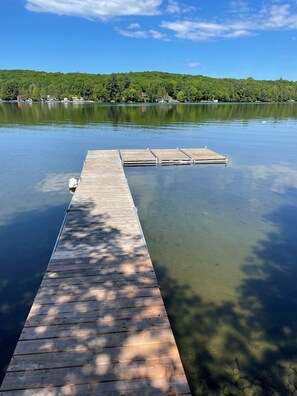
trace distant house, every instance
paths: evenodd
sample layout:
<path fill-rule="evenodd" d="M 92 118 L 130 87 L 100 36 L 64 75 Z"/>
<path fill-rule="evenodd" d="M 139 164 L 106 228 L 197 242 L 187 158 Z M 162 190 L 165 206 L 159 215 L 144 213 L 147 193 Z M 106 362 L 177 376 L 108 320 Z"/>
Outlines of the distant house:
<path fill-rule="evenodd" d="M 140 95 L 144 102 L 146 102 L 148 100 L 148 96 L 146 92 L 141 92 L 141 94 Z"/>

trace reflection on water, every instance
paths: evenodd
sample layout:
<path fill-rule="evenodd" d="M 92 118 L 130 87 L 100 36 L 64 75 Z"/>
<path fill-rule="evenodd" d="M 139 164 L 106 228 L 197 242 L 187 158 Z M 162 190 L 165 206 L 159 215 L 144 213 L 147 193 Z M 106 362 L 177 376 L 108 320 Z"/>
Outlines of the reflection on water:
<path fill-rule="evenodd" d="M 266 181 L 270 181 L 270 187 L 271 191 L 276 192 L 280 194 L 288 194 L 288 191 L 293 188 L 297 190 L 297 169 L 293 168 L 288 164 L 284 163 L 278 163 L 280 164 L 265 165 L 251 166 L 247 167 L 247 171 L 251 172 L 253 178 L 258 179 L 262 182 Z"/>
<path fill-rule="evenodd" d="M 127 169 L 129 184 L 138 207 L 146 238 L 177 340 L 181 354 L 194 394 L 200 395 L 217 394 L 287 394 L 296 392 L 297 350 L 297 300 L 296 292 L 297 258 L 297 194 L 296 177 L 297 167 L 280 164 L 257 167 L 195 167 L 187 168 Z"/>
<path fill-rule="evenodd" d="M 21 105 L 1 103 L 0 108 L 0 165 L 1 171 L 0 214 L 0 365 L 2 372 L 9 360 L 46 266 L 71 196 L 68 190 L 68 178 L 79 175 L 88 149 L 166 147 L 208 147 L 229 156 L 228 166 L 198 166 L 126 169 L 127 175 L 137 206 L 173 327 L 194 394 L 229 394 L 264 395 L 278 392 L 283 395 L 296 392 L 297 354 L 296 236 L 297 224 L 297 104 L 135 106 L 63 105 Z"/>
<path fill-rule="evenodd" d="M 130 105 L 116 105 L 112 106 L 108 105 L 88 104 L 83 105 L 55 103 L 34 104 L 30 106 L 25 103 L 0 103 L 0 124 L 13 125 L 17 124 L 24 125 L 35 125 L 62 124 L 71 125 L 76 124 L 81 126 L 85 125 L 110 123 L 113 125 L 125 124 L 146 126 L 149 127 L 158 127 L 172 124 L 222 122 L 227 122 L 237 120 L 245 122 L 251 120 L 259 119 L 264 120 L 270 119 L 276 121 L 283 119 L 297 119 L 297 107 L 295 103 L 251 104 L 176 104 L 154 105 L 150 104 Z"/>
<path fill-rule="evenodd" d="M 46 177 L 40 182 L 39 182 L 36 188 L 40 191 L 45 193 L 54 192 L 58 194 L 65 194 L 65 186 L 69 183 L 69 179 L 73 177 L 73 173 L 50 173 L 46 175 Z"/>
<path fill-rule="evenodd" d="M 62 219 L 65 208 L 65 205 L 53 206 L 49 208 L 26 210 L 22 213 L 17 213 L 13 216 L 9 216 L 10 219 L 0 224 L 0 332 L 0 383 L 6 367 L 11 357 L 25 320 L 42 278 L 50 256 Z"/>

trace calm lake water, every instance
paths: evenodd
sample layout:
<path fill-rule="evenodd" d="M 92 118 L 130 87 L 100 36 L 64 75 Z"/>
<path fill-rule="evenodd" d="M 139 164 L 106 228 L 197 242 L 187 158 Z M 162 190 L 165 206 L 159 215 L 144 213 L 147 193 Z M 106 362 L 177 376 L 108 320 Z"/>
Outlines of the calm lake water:
<path fill-rule="evenodd" d="M 1 179 L 0 204 L 0 364 L 3 376 L 50 257 L 65 211 L 71 198 L 67 188 L 69 178 L 80 173 L 88 149 L 202 147 L 206 146 L 229 157 L 228 166 L 219 165 L 125 169 L 135 201 L 172 325 L 193 394 L 197 395 L 242 394 L 247 395 L 296 394 L 297 388 L 297 104 L 139 105 L 132 106 L 19 104 L 0 103 L 0 159 Z"/>

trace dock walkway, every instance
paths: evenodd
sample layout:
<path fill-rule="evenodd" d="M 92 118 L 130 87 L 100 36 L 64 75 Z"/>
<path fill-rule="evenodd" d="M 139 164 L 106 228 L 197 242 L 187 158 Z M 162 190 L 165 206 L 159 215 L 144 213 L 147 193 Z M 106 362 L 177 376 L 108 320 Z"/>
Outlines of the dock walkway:
<path fill-rule="evenodd" d="M 111 395 L 189 395 L 190 391 L 160 292 L 155 274 L 142 232 L 137 213 L 122 166 L 179 163 L 222 162 L 224 158 L 211 151 L 208 156 L 204 148 L 200 152 L 196 150 L 135 150 L 134 157 L 132 150 L 89 151 L 81 176 L 81 180 L 68 209 L 49 264 L 15 350 L 2 385 L 0 395 L 35 395 Z"/>

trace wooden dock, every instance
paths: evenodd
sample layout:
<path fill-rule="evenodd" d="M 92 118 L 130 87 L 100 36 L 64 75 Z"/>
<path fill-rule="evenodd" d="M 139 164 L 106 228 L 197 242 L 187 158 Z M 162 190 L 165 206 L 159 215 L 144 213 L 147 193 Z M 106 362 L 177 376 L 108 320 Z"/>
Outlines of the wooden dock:
<path fill-rule="evenodd" d="M 89 151 L 81 176 L 81 180 L 68 209 L 50 261 L 7 371 L 0 392 L 2 396 L 35 395 L 113 395 L 190 395 L 189 388 L 160 292 L 155 274 L 142 232 L 137 213 L 122 166 L 136 165 L 171 164 L 222 162 L 224 157 L 210 151 L 208 156 L 205 149 L 188 150 L 131 150 Z"/>
<path fill-rule="evenodd" d="M 119 150 L 120 157 L 122 161 L 123 166 L 132 166 L 175 165 L 207 164 L 223 164 L 227 163 L 227 158 L 206 148 L 190 149 L 149 149 L 127 150 Z"/>

